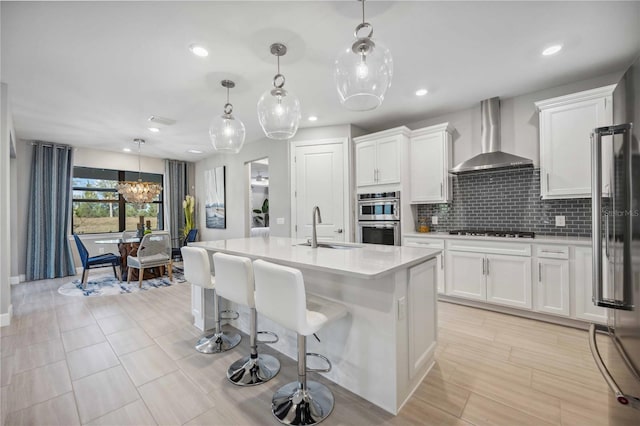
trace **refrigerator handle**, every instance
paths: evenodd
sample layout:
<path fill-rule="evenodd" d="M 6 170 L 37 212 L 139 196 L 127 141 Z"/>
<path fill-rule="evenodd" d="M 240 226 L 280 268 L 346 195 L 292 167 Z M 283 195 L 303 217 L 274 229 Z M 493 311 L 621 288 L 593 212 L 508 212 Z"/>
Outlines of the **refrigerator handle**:
<path fill-rule="evenodd" d="M 596 330 L 609 333 L 607 327 L 602 325 L 598 325 L 591 323 L 589 329 L 589 345 L 592 356 L 600 372 L 619 403 L 626 405 L 630 404 L 634 407 L 640 407 L 640 399 L 637 398 L 631 395 L 625 395 L 618 386 L 605 365 L 599 352 L 596 339 Z"/>
<path fill-rule="evenodd" d="M 601 210 L 601 199 L 602 161 L 601 152 L 602 140 L 601 135 L 596 128 L 591 135 L 591 175 L 592 179 L 591 183 L 592 201 L 592 301 L 598 306 L 602 306 L 603 299 L 602 276 L 602 255 Z"/>
<path fill-rule="evenodd" d="M 601 206 L 602 200 L 602 136 L 612 136 L 618 134 L 623 134 L 625 147 L 630 153 L 631 138 L 630 133 L 633 124 L 626 124 L 596 128 L 591 135 L 592 201 L 592 299 L 595 305 L 607 308 L 622 310 L 633 310 L 633 304 L 629 301 L 631 293 L 627 287 L 631 284 L 625 276 L 622 283 L 613 282 L 613 285 L 623 285 L 623 300 L 618 300 L 605 298 L 603 294 L 602 249 L 602 210 Z M 606 254 L 608 257 L 608 235 L 606 235 L 607 241 L 607 250 Z"/>

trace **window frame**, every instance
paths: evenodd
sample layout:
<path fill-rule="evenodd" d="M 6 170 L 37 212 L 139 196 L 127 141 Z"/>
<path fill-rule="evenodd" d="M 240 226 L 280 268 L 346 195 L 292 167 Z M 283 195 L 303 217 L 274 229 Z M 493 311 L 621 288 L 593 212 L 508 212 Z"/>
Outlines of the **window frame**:
<path fill-rule="evenodd" d="M 117 183 L 126 182 L 126 175 L 134 172 L 130 171 L 80 166 L 73 166 L 72 187 L 71 186 L 72 198 L 72 204 L 78 202 L 101 203 L 110 203 L 117 204 L 118 208 L 118 225 L 119 231 L 93 232 L 87 232 L 77 234 L 79 235 L 93 235 L 109 233 L 109 234 L 122 232 L 126 230 L 126 222 L 127 216 L 126 208 L 127 204 L 135 204 L 127 202 L 122 194 L 118 193 L 117 189 L 113 188 L 100 188 L 81 186 L 74 186 L 73 181 L 76 177 L 76 169 L 86 169 L 113 172 L 117 172 Z M 92 199 L 74 198 L 75 191 L 90 191 L 97 192 L 107 192 L 117 194 L 117 198 L 111 199 Z M 159 196 L 157 200 L 147 204 L 157 204 L 159 214 L 158 227 L 159 231 L 164 229 L 164 184 Z M 143 172 L 141 175 L 150 175 L 160 177 L 160 182 L 164 182 L 164 174 Z M 74 229 L 74 210 L 72 206 L 71 211 L 71 225 L 72 233 L 76 233 Z"/>

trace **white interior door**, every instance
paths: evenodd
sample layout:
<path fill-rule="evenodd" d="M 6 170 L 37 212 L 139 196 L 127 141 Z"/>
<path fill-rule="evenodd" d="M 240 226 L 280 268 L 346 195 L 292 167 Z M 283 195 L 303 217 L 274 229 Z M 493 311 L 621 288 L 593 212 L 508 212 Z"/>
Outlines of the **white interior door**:
<path fill-rule="evenodd" d="M 345 176 L 343 158 L 343 145 L 339 143 L 321 145 L 297 146 L 294 151 L 295 181 L 293 204 L 295 202 L 295 225 L 294 230 L 296 238 L 311 238 L 312 215 L 313 207 L 319 206 L 323 222 L 316 225 L 318 240 L 345 241 L 345 211 L 344 206 Z"/>

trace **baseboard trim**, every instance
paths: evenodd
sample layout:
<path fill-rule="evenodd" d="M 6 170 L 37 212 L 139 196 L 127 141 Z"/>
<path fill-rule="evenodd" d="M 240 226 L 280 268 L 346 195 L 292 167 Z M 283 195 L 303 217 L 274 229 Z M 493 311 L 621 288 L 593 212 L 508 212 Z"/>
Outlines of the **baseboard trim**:
<path fill-rule="evenodd" d="M 25 274 L 21 274 L 17 276 L 11 276 L 10 279 L 10 283 L 11 285 L 15 285 L 26 281 L 26 276 Z"/>
<path fill-rule="evenodd" d="M 2 327 L 10 325 L 13 312 L 13 306 L 9 304 L 8 312 L 4 314 L 0 314 L 0 327 Z"/>

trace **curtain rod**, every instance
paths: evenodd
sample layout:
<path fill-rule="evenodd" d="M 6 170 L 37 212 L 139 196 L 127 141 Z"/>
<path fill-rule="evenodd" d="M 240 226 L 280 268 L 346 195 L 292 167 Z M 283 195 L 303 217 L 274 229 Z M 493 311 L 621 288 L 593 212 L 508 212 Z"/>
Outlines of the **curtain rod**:
<path fill-rule="evenodd" d="M 30 145 L 34 146 L 38 145 L 39 146 L 56 148 L 65 149 L 75 149 L 75 148 L 69 145 L 59 144 L 50 143 L 46 142 L 30 142 Z"/>

